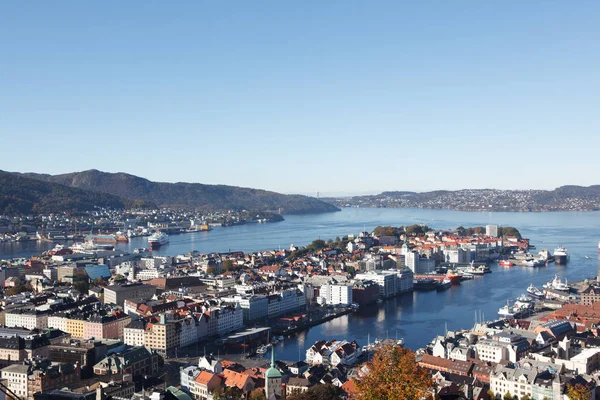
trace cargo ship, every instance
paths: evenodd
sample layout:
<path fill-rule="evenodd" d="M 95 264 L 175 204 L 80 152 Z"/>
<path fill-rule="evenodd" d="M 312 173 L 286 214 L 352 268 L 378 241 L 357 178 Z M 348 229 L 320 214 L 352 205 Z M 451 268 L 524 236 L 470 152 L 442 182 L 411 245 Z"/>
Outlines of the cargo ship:
<path fill-rule="evenodd" d="M 148 242 L 150 246 L 150 247 L 154 249 L 166 244 L 169 243 L 169 237 L 167 234 L 160 232 L 155 232 L 148 238 Z"/>

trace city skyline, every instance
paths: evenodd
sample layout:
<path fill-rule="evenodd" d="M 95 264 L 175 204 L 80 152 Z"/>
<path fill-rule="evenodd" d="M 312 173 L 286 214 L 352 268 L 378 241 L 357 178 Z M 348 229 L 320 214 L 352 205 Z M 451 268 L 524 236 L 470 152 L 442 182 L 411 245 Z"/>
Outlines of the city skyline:
<path fill-rule="evenodd" d="M 600 165 L 594 150 L 600 143 L 597 121 L 592 118 L 600 84 L 595 68 L 600 52 L 595 17 L 600 9 L 596 2 L 562 3 L 534 2 L 501 4 L 400 4 L 384 1 L 369 5 L 356 2 L 238 3 L 234 6 L 212 3 L 188 3 L 176 7 L 150 3 L 143 6 L 74 4 L 0 4 L 0 43 L 6 56 L 0 71 L 3 147 L 1 170 L 58 174 L 92 169 L 129 173 L 155 181 L 218 184 L 257 188 L 279 192 L 327 195 L 377 193 L 388 190 L 429 191 L 439 189 L 550 189 L 569 184 L 588 186 L 599 183 L 593 173 Z"/>

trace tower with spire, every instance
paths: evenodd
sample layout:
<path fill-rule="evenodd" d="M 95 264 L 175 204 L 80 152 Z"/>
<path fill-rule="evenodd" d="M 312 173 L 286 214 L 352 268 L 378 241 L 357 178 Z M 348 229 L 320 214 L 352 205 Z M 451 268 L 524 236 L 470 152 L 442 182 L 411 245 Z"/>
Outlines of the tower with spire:
<path fill-rule="evenodd" d="M 282 376 L 280 372 L 275 365 L 274 353 L 274 349 L 272 346 L 271 351 L 271 366 L 266 370 L 265 377 L 265 391 L 266 399 L 268 400 L 281 398 L 282 394 Z"/>

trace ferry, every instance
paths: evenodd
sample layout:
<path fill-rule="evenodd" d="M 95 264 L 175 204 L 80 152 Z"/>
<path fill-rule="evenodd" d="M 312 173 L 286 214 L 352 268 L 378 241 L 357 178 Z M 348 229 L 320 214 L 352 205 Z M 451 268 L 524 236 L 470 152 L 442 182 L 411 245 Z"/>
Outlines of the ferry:
<path fill-rule="evenodd" d="M 166 244 L 169 243 L 169 236 L 166 234 L 158 231 L 158 232 L 153 233 L 148 239 L 148 244 L 149 242 L 150 247 L 154 249 Z"/>
<path fill-rule="evenodd" d="M 534 297 L 541 298 L 545 297 L 544 296 L 544 293 L 537 288 L 532 284 L 531 283 L 527 289 L 528 294 Z"/>
<path fill-rule="evenodd" d="M 563 265 L 567 263 L 569 258 L 569 255 L 566 248 L 562 247 L 557 247 L 554 251 L 553 257 L 556 264 Z"/>

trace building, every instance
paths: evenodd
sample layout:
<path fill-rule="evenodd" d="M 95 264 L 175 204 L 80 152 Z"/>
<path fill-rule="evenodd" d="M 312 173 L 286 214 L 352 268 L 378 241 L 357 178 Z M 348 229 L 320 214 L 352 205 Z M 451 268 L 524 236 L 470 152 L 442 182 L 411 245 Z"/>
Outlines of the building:
<path fill-rule="evenodd" d="M 491 237 L 498 237 L 498 233 L 499 229 L 498 230 L 498 225 L 486 225 L 486 236 Z"/>
<path fill-rule="evenodd" d="M 368 280 L 356 280 L 352 288 L 352 298 L 354 302 L 360 305 L 365 305 L 375 303 L 379 297 L 379 286 L 374 281 Z"/>
<path fill-rule="evenodd" d="M 136 347 L 129 347 L 122 352 L 112 353 L 93 366 L 95 375 L 116 375 L 129 374 L 134 377 L 138 376 L 153 375 L 159 371 L 159 364 L 163 361 L 157 353 L 150 350 L 145 347 L 140 346 Z"/>
<path fill-rule="evenodd" d="M 600 301 L 600 286 L 593 284 L 587 286 L 584 290 L 580 292 L 580 301 L 579 303 L 583 305 L 590 306 L 594 303 Z"/>
<path fill-rule="evenodd" d="M 271 352 L 271 363 L 270 368 L 267 369 L 265 373 L 265 394 L 267 399 L 277 398 L 281 398 L 282 394 L 282 376 L 281 372 L 277 369 L 275 365 L 274 354 L 274 350 L 272 347 Z"/>
<path fill-rule="evenodd" d="M 244 323 L 251 323 L 257 321 L 268 319 L 269 301 L 268 296 L 262 295 L 237 295 L 232 297 L 223 298 L 223 302 L 233 303 L 237 303 L 242 310 Z"/>
<path fill-rule="evenodd" d="M 176 349 L 180 347 L 180 336 L 177 327 L 176 321 L 167 321 L 165 315 L 161 314 L 158 322 L 153 322 L 146 324 L 144 335 L 144 345 L 149 348 L 155 350 L 160 354 L 164 356 L 173 353 Z"/>
<path fill-rule="evenodd" d="M 152 285 L 133 283 L 132 284 L 120 285 L 113 285 L 109 286 L 104 289 L 104 304 L 116 304 L 123 307 L 125 300 L 146 300 L 152 298 L 156 292 L 156 287 Z"/>
<path fill-rule="evenodd" d="M 213 393 L 216 388 L 221 386 L 222 382 L 222 378 L 216 374 L 206 371 L 202 371 L 196 378 L 192 393 L 195 398 L 201 400 L 213 400 Z"/>
<path fill-rule="evenodd" d="M 39 311 L 34 309 L 28 310 L 18 309 L 5 313 L 5 325 L 8 327 L 22 327 L 31 330 L 36 329 L 40 330 L 48 327 L 48 319 L 49 311 Z"/>
<path fill-rule="evenodd" d="M 29 366 L 20 364 L 15 364 L 6 367 L 1 370 L 1 377 L 6 380 L 8 388 L 17 395 L 24 398 L 28 398 L 28 384 Z"/>
<path fill-rule="evenodd" d="M 347 306 L 353 304 L 352 289 L 352 285 L 346 284 L 340 284 L 331 283 L 321 286 L 318 297 L 317 302 L 322 305 L 343 305 Z"/>

